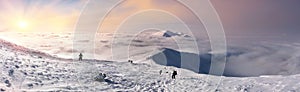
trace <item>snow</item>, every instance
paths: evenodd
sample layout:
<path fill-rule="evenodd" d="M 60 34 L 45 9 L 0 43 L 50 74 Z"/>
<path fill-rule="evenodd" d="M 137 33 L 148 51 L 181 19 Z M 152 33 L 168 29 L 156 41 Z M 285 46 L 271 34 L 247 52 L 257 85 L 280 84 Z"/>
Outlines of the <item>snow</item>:
<path fill-rule="evenodd" d="M 158 34 L 162 35 L 164 37 L 169 37 L 178 36 L 189 37 L 191 36 L 178 32 L 174 32 L 167 30 L 166 31 L 158 32 Z"/>
<path fill-rule="evenodd" d="M 0 72 L 0 88 L 7 91 L 98 91 L 165 91 L 172 92 L 176 91 L 180 92 L 184 91 L 193 92 L 205 92 L 209 91 L 228 92 L 296 92 L 300 91 L 300 83 L 297 81 L 300 80 L 299 67 L 299 51 L 300 53 L 299 43 L 287 44 L 274 44 L 266 43 L 253 46 L 232 46 L 228 47 L 228 59 L 225 71 L 225 76 L 219 76 L 207 75 L 208 67 L 203 67 L 209 64 L 210 51 L 207 44 L 207 40 L 196 39 L 199 43 L 203 43 L 199 48 L 200 54 L 195 54 L 195 50 L 189 45 L 193 43 L 193 38 L 178 36 L 169 37 L 157 36 L 155 32 L 149 32 L 149 34 L 136 36 L 121 34 L 114 38 L 111 34 L 97 34 L 102 38 L 96 39 L 97 50 L 95 49 L 96 59 L 90 57 L 90 52 L 95 50 L 90 48 L 81 50 L 72 48 L 73 41 L 72 33 L 17 33 L 1 33 L 0 37 L 9 41 L 0 40 Z M 199 57 L 203 65 L 199 71 L 201 75 L 192 67 L 183 67 L 177 63 L 181 62 L 177 57 L 182 54 L 193 57 Z M 73 53 L 84 52 L 84 61 L 77 61 L 72 59 L 73 54 Z M 95 81 L 94 78 L 100 73 L 106 73 L 107 77 L 104 82 Z M 175 80 L 171 79 L 171 72 L 174 70 L 178 71 L 178 75 Z M 113 43 L 114 49 L 122 51 L 117 53 L 111 52 L 110 47 Z M 81 40 L 76 42 L 86 44 L 90 44 L 91 40 Z M 165 61 L 161 58 L 155 59 L 155 57 L 160 57 L 160 52 L 167 56 Z M 128 59 L 133 59 L 133 64 L 127 62 Z M 182 44 L 183 48 L 178 48 L 176 44 Z M 10 76 L 8 72 L 12 70 L 15 72 Z M 161 69 L 163 71 L 162 75 L 158 74 Z M 125 50 L 129 50 L 129 55 Z M 114 41 L 110 39 L 118 39 Z M 177 43 L 174 39 L 178 40 Z"/>

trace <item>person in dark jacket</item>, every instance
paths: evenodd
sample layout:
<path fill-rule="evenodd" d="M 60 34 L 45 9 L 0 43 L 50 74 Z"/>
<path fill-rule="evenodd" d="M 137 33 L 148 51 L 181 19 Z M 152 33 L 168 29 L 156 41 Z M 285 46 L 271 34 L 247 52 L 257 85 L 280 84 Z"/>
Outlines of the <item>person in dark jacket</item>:
<path fill-rule="evenodd" d="M 83 56 L 81 52 L 79 55 L 79 61 L 82 61 L 82 58 Z"/>
<path fill-rule="evenodd" d="M 95 80 L 100 82 L 104 82 L 106 77 L 106 74 L 102 73 L 101 73 L 97 76 L 96 76 Z"/>
<path fill-rule="evenodd" d="M 172 74 L 172 79 L 175 79 L 176 74 L 177 76 L 177 71 L 174 70 Z"/>
<path fill-rule="evenodd" d="M 160 70 L 159 72 L 160 76 L 162 74 L 162 70 Z"/>
<path fill-rule="evenodd" d="M 133 63 L 133 60 L 128 60 L 129 63 Z"/>

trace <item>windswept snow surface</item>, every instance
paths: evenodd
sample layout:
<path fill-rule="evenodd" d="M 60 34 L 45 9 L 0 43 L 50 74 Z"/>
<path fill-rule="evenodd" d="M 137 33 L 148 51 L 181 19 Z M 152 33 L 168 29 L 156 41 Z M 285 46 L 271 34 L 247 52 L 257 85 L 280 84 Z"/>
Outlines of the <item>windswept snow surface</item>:
<path fill-rule="evenodd" d="M 300 75 L 284 76 L 244 77 L 246 78 L 223 77 L 201 74 L 197 74 L 188 70 L 171 67 L 167 67 L 155 64 L 137 63 L 117 62 L 93 60 L 76 61 L 58 58 L 42 53 L 33 53 L 34 51 L 10 43 L 5 41 L 1 40 L 0 47 L 1 56 L 0 69 L 1 72 L 0 77 L 0 86 L 1 90 L 10 91 L 98 91 L 153 91 L 176 91 L 181 92 L 185 91 L 192 92 L 210 91 L 227 92 L 270 92 L 274 91 L 289 92 L 295 92 L 300 91 L 300 83 L 296 80 L 300 80 Z M 105 82 L 98 82 L 93 79 L 99 73 L 106 73 L 108 77 L 106 78 Z M 171 79 L 170 72 L 174 70 L 177 70 L 179 74 L 175 80 Z M 159 74 L 159 70 L 163 70 L 162 76 Z M 15 71 L 10 74 L 9 71 Z M 218 81 L 222 78 L 221 82 Z"/>

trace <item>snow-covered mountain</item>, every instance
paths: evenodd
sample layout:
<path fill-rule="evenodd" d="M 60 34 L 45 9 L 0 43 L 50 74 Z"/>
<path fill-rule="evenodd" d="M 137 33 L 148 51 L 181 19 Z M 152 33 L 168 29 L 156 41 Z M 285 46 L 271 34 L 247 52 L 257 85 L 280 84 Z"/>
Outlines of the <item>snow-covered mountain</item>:
<path fill-rule="evenodd" d="M 147 30 L 141 33 L 141 35 L 149 36 L 164 37 L 190 37 L 190 35 L 179 32 L 175 32 L 167 30 L 160 30 L 151 29 Z"/>
<path fill-rule="evenodd" d="M 177 65 L 164 66 L 154 63 L 139 63 L 136 61 L 132 64 L 125 61 L 109 61 L 85 59 L 81 61 L 70 59 L 59 58 L 55 56 L 30 49 L 2 40 L 0 42 L 0 54 L 1 60 L 0 64 L 1 68 L 0 81 L 0 91 L 99 91 L 174 91 L 182 92 L 184 91 L 195 92 L 208 92 L 212 91 L 225 92 L 271 92 L 275 91 L 288 92 L 295 92 L 300 91 L 300 83 L 296 80 L 300 80 L 300 75 L 276 76 L 246 77 L 222 77 L 196 73 L 189 70 L 172 67 Z M 150 56 L 155 57 L 159 53 L 165 53 L 176 56 L 183 52 L 168 48 L 164 48 L 159 50 Z M 93 79 L 100 73 L 108 74 L 105 82 L 98 82 Z M 232 51 L 235 53 L 229 55 L 236 57 L 242 55 L 245 59 L 244 53 L 249 52 L 247 50 Z M 174 70 L 178 71 L 178 75 L 175 80 L 171 79 L 171 72 Z M 162 75 L 158 74 L 161 69 L 163 71 Z M 174 57 L 173 60 L 177 61 Z M 233 62 L 232 60 L 227 62 Z"/>
<path fill-rule="evenodd" d="M 189 35 L 178 32 L 174 32 L 167 30 L 166 31 L 162 31 L 157 34 L 160 34 L 164 37 L 171 37 L 178 36 L 187 37 L 191 37 Z"/>
<path fill-rule="evenodd" d="M 1 60 L 0 64 L 1 66 L 1 70 L 0 87 L 2 91 L 188 91 L 205 90 L 203 91 L 215 90 L 214 86 L 210 89 L 203 89 L 203 85 L 209 86 L 213 84 L 207 83 L 201 83 L 205 80 L 197 78 L 201 75 L 188 71 L 172 67 L 166 67 L 154 64 L 154 65 L 139 63 L 116 62 L 108 61 L 93 60 L 85 59 L 84 61 L 80 61 L 60 58 L 55 57 L 39 52 L 35 51 L 1 40 L 0 42 L 1 50 Z M 99 73 L 104 73 L 108 76 L 105 82 L 99 82 L 94 79 Z M 170 78 L 170 74 L 172 70 L 177 70 L 178 72 L 187 75 L 182 75 L 177 77 L 178 81 Z M 190 89 L 190 87 L 185 87 L 187 86 L 199 87 L 196 89 Z M 163 74 L 159 75 L 159 70 L 163 70 Z M 202 84 L 197 86 L 198 85 L 191 84 L 193 80 L 195 84 Z M 208 78 L 208 76 L 202 76 L 204 78 Z M 216 86 L 216 83 L 211 82 Z"/>

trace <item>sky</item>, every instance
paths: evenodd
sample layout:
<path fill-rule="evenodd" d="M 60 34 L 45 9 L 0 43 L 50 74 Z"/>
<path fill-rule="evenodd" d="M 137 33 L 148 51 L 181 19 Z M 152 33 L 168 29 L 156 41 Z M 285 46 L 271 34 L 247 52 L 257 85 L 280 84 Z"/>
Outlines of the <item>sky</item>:
<path fill-rule="evenodd" d="M 299 19 L 300 13 L 300 5 L 299 7 L 300 1 L 298 0 L 212 0 L 212 1 L 216 8 L 223 22 L 223 24 L 225 28 L 225 30 L 230 30 L 232 34 L 237 33 L 235 34 L 240 34 L 244 33 L 253 34 L 259 33 L 263 35 L 271 34 L 284 35 L 299 35 L 300 33 L 300 17 Z"/>
<path fill-rule="evenodd" d="M 211 0 L 212 4 L 215 8 L 219 15 L 225 30 L 226 36 L 232 36 L 241 37 L 248 36 L 271 37 L 289 37 L 287 38 L 294 37 L 294 40 L 300 33 L 300 9 L 300 0 Z M 74 27 L 81 12 L 88 0 L 2 0 L 0 3 L 0 26 L 0 31 L 27 32 L 65 32 L 74 31 Z M 185 29 L 184 26 L 180 26 L 182 21 L 178 21 L 178 18 L 182 19 L 187 25 L 200 25 L 196 29 L 205 32 L 205 30 L 199 21 L 195 21 L 194 17 L 191 11 L 190 11 L 173 0 L 126 0 L 125 2 L 116 7 L 110 13 L 106 18 L 101 26 L 100 30 L 104 30 L 106 32 L 111 32 L 114 30 L 124 22 L 127 27 L 120 27 L 124 31 L 129 31 L 137 27 L 154 24 L 167 26 L 166 29 L 181 31 Z M 96 11 L 102 11 L 109 10 L 106 8 L 101 8 L 101 5 L 106 5 L 118 0 L 96 0 L 100 8 L 93 10 Z M 146 10 L 149 9 L 160 9 L 167 10 L 174 15 L 166 15 L 166 13 L 161 11 L 156 11 L 140 12 L 140 15 L 136 14 L 137 11 Z"/>
<path fill-rule="evenodd" d="M 84 4 L 82 1 L 74 0 L 1 0 L 0 3 L 0 20 L 2 21 L 0 24 L 0 30 L 2 31 L 25 32 L 41 32 L 52 31 L 54 32 L 67 30 L 73 26 L 79 14 L 80 10 Z M 19 27 L 22 26 L 22 25 L 27 27 Z"/>

